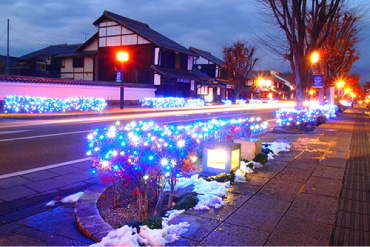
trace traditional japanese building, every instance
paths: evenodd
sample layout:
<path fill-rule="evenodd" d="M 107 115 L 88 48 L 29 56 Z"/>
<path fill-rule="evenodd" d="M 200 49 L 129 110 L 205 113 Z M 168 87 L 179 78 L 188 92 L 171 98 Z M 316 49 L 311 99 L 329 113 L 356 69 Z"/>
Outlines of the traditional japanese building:
<path fill-rule="evenodd" d="M 205 76 L 209 78 L 201 81 L 197 83 L 197 95 L 202 98 L 207 102 L 219 102 L 224 99 L 226 99 L 230 92 L 231 88 L 229 84 L 222 76 L 222 66 L 224 65 L 224 61 L 216 57 L 209 52 L 192 47 L 188 48 L 200 57 L 195 58 L 194 63 L 194 71 L 197 70 L 201 72 Z"/>
<path fill-rule="evenodd" d="M 248 76 L 246 87 L 247 98 L 252 99 L 263 99 L 290 100 L 294 98 L 294 89 L 293 84 L 282 75 L 278 72 L 274 70 L 267 71 L 252 71 Z"/>

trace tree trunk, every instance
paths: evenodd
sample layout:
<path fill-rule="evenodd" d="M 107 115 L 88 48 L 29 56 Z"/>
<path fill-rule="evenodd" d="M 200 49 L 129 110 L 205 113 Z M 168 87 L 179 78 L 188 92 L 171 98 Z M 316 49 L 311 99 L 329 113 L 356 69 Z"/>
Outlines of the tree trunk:
<path fill-rule="evenodd" d="M 171 189 L 170 191 L 170 195 L 168 200 L 167 209 L 171 209 L 172 205 L 172 203 L 174 195 L 174 190 L 176 183 L 176 177 L 175 179 L 171 179 L 170 184 Z"/>

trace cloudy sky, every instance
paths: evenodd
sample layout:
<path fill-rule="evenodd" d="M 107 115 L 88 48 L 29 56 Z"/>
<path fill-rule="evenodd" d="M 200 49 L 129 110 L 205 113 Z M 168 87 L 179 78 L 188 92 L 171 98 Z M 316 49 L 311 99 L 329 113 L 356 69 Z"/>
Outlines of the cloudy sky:
<path fill-rule="evenodd" d="M 288 64 L 269 54 L 263 46 L 259 46 L 256 36 L 263 36 L 262 30 L 272 31 L 258 11 L 257 0 L 0 0 L 1 13 L 0 18 L 0 55 L 6 55 L 6 33 L 7 19 L 10 19 L 10 56 L 21 56 L 54 44 L 66 43 L 71 44 L 82 43 L 98 30 L 92 23 L 101 16 L 105 9 L 120 15 L 146 23 L 153 29 L 186 47 L 190 46 L 209 51 L 217 57 L 222 58 L 222 45 L 229 43 L 238 39 L 247 40 L 258 47 L 258 56 L 260 60 L 256 65 L 256 69 L 262 70 L 267 69 L 273 69 L 283 72 L 290 70 Z M 370 18 L 369 13 L 364 19 L 365 30 L 359 47 L 361 51 L 361 58 L 355 65 L 354 72 L 361 73 L 361 81 L 370 81 L 370 46 L 370 37 L 365 33 L 370 33 Z M 367 0 L 349 0 L 352 5 L 361 4 L 369 8 Z"/>

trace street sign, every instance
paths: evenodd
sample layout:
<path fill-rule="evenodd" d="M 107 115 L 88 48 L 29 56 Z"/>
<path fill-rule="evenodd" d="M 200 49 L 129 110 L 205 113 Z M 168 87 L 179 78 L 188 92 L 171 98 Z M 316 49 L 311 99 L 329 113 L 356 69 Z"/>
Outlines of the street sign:
<path fill-rule="evenodd" d="M 323 75 L 321 74 L 314 74 L 313 77 L 313 88 L 322 88 L 323 86 Z"/>
<path fill-rule="evenodd" d="M 121 77 L 122 79 L 121 75 L 121 71 L 116 71 L 116 82 L 121 82 Z"/>

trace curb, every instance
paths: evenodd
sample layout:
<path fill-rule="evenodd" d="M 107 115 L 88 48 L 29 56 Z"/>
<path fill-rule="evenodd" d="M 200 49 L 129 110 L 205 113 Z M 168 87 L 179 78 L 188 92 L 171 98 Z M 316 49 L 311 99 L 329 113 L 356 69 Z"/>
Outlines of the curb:
<path fill-rule="evenodd" d="M 97 208 L 97 202 L 100 196 L 110 185 L 106 185 L 96 184 L 85 190 L 82 195 L 76 203 L 75 208 L 75 216 L 78 230 L 84 235 L 88 238 L 96 242 L 100 242 L 110 231 L 115 230 L 112 226 L 105 222 L 102 217 L 101 217 Z"/>

